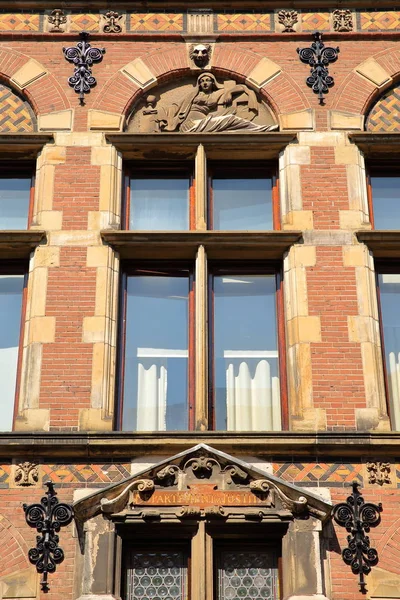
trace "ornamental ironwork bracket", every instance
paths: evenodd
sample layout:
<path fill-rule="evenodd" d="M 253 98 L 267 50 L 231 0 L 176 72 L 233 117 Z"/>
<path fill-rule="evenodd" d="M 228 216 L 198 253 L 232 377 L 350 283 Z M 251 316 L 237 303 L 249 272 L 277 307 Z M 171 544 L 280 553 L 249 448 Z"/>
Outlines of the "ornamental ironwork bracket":
<path fill-rule="evenodd" d="M 324 105 L 324 94 L 329 93 L 329 87 L 334 86 L 334 81 L 333 77 L 329 75 L 328 67 L 329 63 L 336 62 L 340 48 L 326 47 L 322 41 L 322 34 L 318 32 L 313 33 L 314 41 L 309 48 L 298 48 L 297 51 L 301 61 L 307 64 L 311 67 L 311 75 L 307 77 L 306 82 L 318 96 L 320 105 Z"/>
<path fill-rule="evenodd" d="M 361 485 L 355 480 L 352 484 L 352 493 L 344 503 L 340 503 L 334 506 L 332 514 L 333 518 L 338 525 L 345 527 L 349 534 L 347 537 L 348 547 L 342 551 L 342 557 L 344 562 L 349 565 L 354 573 L 359 575 L 359 581 L 360 591 L 365 594 L 367 591 L 364 576 L 371 572 L 371 567 L 378 563 L 378 554 L 375 548 L 370 547 L 370 540 L 366 533 L 369 533 L 371 527 L 375 527 L 380 524 L 381 519 L 380 514 L 382 510 L 382 504 L 365 503 L 363 498 L 358 488 Z"/>
<path fill-rule="evenodd" d="M 56 532 L 58 532 L 62 526 L 68 525 L 72 520 L 74 515 L 72 506 L 65 503 L 59 503 L 52 481 L 51 480 L 44 483 L 48 488 L 41 500 L 41 502 L 28 505 L 23 503 L 23 509 L 25 513 L 25 518 L 28 525 L 37 529 L 40 535 L 36 536 L 36 547 L 29 550 L 28 557 L 31 563 L 35 565 L 38 573 L 42 574 L 42 578 L 40 584 L 43 592 L 49 592 L 49 586 L 47 580 L 49 573 L 53 573 L 56 569 L 56 565 L 62 562 L 64 558 L 64 551 L 58 546 L 59 538 Z"/>
<path fill-rule="evenodd" d="M 67 60 L 74 64 L 74 75 L 68 78 L 69 85 L 74 88 L 75 92 L 79 94 L 79 101 L 81 106 L 85 105 L 84 95 L 90 93 L 90 89 L 96 85 L 96 79 L 92 74 L 91 66 L 96 62 L 100 62 L 105 52 L 105 48 L 92 48 L 88 41 L 89 37 L 89 33 L 84 31 L 79 34 L 81 39 L 78 43 L 76 47 L 63 48 L 64 55 Z"/>

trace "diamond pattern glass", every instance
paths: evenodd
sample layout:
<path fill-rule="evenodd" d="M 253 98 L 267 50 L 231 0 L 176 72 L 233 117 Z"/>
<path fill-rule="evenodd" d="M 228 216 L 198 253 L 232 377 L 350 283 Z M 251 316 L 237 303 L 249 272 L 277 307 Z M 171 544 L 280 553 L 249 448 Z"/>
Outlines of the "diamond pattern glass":
<path fill-rule="evenodd" d="M 278 596 L 278 579 L 277 558 L 275 552 L 262 552 L 244 551 L 240 552 L 228 551 L 221 551 L 219 558 L 219 562 L 217 574 L 217 600 L 277 600 Z"/>
<path fill-rule="evenodd" d="M 179 551 L 173 552 L 160 552 L 132 552 L 127 558 L 126 581 L 126 600 L 187 600 L 187 557 L 184 553 Z"/>

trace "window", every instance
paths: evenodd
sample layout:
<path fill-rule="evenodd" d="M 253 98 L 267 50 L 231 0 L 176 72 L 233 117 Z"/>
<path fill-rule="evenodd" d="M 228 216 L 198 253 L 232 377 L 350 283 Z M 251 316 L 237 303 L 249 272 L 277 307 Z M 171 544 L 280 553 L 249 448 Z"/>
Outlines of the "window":
<path fill-rule="evenodd" d="M 208 171 L 208 186 L 206 218 L 207 228 L 213 230 L 251 231 L 279 229 L 279 220 L 277 210 L 277 186 L 273 168 L 269 163 L 234 166 L 220 162 L 210 164 Z M 152 166 L 150 162 L 146 169 L 133 163 L 126 178 L 125 191 L 125 210 L 123 219 L 126 230 L 175 231 L 196 229 L 195 216 L 200 207 L 196 207 L 196 179 L 201 178 L 193 176 L 193 168 L 189 165 L 184 169 L 169 162 L 162 169 L 158 163 Z"/>
<path fill-rule="evenodd" d="M 396 430 L 400 430 L 400 318 L 398 309 L 400 300 L 400 271 L 399 267 L 388 263 L 384 264 L 377 262 L 379 299 L 382 337 L 382 342 L 384 353 L 384 358 L 387 393 L 392 423 L 392 428 Z"/>
<path fill-rule="evenodd" d="M 2 384 L 2 408 L 0 416 L 0 431 L 11 431 L 13 426 L 15 398 L 17 394 L 16 388 L 19 351 L 20 347 L 21 315 L 26 286 L 26 277 L 21 268 L 10 265 L 7 269 L 3 267 L 0 273 L 0 372 Z"/>
<path fill-rule="evenodd" d="M 249 152 L 250 161 L 237 150 L 199 144 L 187 136 L 188 146 L 174 146 L 173 152 L 164 147 L 154 152 L 171 156 L 171 160 L 146 161 L 147 146 L 127 150 L 129 161 L 126 166 L 124 211 L 122 217 L 122 231 L 102 231 L 102 238 L 120 253 L 122 271 L 119 334 L 116 428 L 126 431 L 176 431 L 199 430 L 252 431 L 278 431 L 288 426 L 283 302 L 282 255 L 300 236 L 299 232 L 280 231 L 277 167 L 266 147 Z M 233 153 L 237 158 L 228 162 L 226 157 Z"/>
<path fill-rule="evenodd" d="M 177 541 L 173 531 L 171 534 L 171 541 L 167 546 L 163 540 L 152 546 L 147 539 L 138 540 L 133 544 L 127 541 L 123 545 L 123 572 L 121 584 L 121 596 L 123 600 L 144 600 L 150 598 L 157 600 L 190 600 L 192 593 L 198 584 L 199 576 L 197 572 L 201 571 L 206 589 L 213 588 L 213 596 L 215 600 L 239 600 L 246 598 L 269 600 L 280 600 L 280 588 L 278 564 L 280 552 L 277 545 L 263 543 L 256 537 L 249 545 L 248 538 L 227 532 L 230 542 L 215 535 L 212 530 L 200 528 L 193 532 L 187 541 Z M 198 556 L 196 546 L 204 535 L 208 540 L 206 555 Z"/>
<path fill-rule="evenodd" d="M 280 373 L 282 369 L 278 347 L 277 314 L 282 312 L 281 291 L 281 274 L 271 265 L 252 263 L 252 268 L 241 264 L 219 266 L 210 261 L 209 287 L 197 286 L 195 275 L 196 266 L 188 264 L 164 265 L 160 260 L 157 264 L 143 263 L 135 269 L 130 263 L 123 279 L 121 334 L 122 341 L 120 367 L 120 427 L 124 430 L 149 431 L 187 430 L 195 428 L 200 400 L 195 393 L 196 364 L 209 346 L 209 353 L 207 413 L 207 428 L 232 431 L 281 430 L 281 388 Z M 209 338 L 202 336 L 202 325 L 196 323 L 196 304 L 209 305 Z M 205 296 L 199 297 L 202 289 Z"/>
<path fill-rule="evenodd" d="M 18 171 L 12 172 L 12 170 L 6 174 L 0 172 L 0 230 L 20 230 L 27 229 L 30 218 L 30 213 L 33 196 L 33 184 L 31 172 Z"/>
<path fill-rule="evenodd" d="M 376 167 L 370 171 L 369 182 L 369 187 L 370 213 L 372 216 L 371 220 L 375 229 L 386 230 L 393 230 L 400 229 L 400 175 L 394 170 L 389 170 Z"/>

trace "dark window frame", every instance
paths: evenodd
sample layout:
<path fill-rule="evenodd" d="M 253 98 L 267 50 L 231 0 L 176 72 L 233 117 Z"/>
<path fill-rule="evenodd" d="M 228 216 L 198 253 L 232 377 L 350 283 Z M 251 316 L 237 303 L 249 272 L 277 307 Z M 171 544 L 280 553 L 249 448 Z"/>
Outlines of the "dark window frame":
<path fill-rule="evenodd" d="M 25 326 L 25 319 L 27 300 L 28 274 L 29 276 L 28 264 L 22 260 L 14 260 L 10 259 L 1 264 L 0 269 L 0 275 L 24 275 L 23 283 L 20 320 L 17 364 L 15 384 L 14 403 L 13 410 L 12 431 L 15 427 L 15 422 L 18 415 L 18 404 L 20 392 L 21 376 L 23 352 L 23 345 Z"/>
<path fill-rule="evenodd" d="M 208 401 L 209 429 L 215 431 L 215 404 L 214 345 L 214 302 L 213 279 L 215 275 L 230 275 L 234 276 L 247 275 L 275 275 L 276 291 L 275 299 L 279 374 L 282 431 L 288 430 L 289 422 L 287 383 L 286 345 L 284 321 L 283 272 L 282 261 L 236 261 L 218 261 L 210 260 L 208 272 L 208 313 L 209 317 L 208 346 L 208 366 L 209 378 Z"/>
<path fill-rule="evenodd" d="M 3 163 L 0 167 L 0 179 L 7 179 L 30 178 L 31 182 L 29 196 L 29 201 L 26 227 L 20 231 L 23 231 L 29 229 L 32 223 L 33 215 L 36 175 L 35 166 L 29 161 L 14 161 L 9 164 Z M 5 230 L 0 230 L 1 231 L 7 231 Z"/>
<path fill-rule="evenodd" d="M 242 162 L 237 161 L 237 165 L 232 161 L 210 161 L 207 165 L 207 218 L 208 230 L 213 230 L 213 177 L 217 174 L 223 178 L 231 178 L 235 179 L 238 175 L 257 178 L 261 176 L 271 179 L 272 191 L 271 189 L 272 203 L 272 230 L 281 230 L 279 195 L 279 186 L 278 167 L 276 162 L 266 161 L 251 161 L 251 164 L 245 160 Z M 234 173 L 235 177 L 231 177 Z"/>
<path fill-rule="evenodd" d="M 116 386 L 117 390 L 117 399 L 115 415 L 115 421 L 116 429 L 122 431 L 123 418 L 125 359 L 126 342 L 127 306 L 127 287 L 128 277 L 146 273 L 152 270 L 154 275 L 159 274 L 166 276 L 181 276 L 182 271 L 187 271 L 189 284 L 188 307 L 188 420 L 188 430 L 193 431 L 195 419 L 194 410 L 194 398 L 195 384 L 194 380 L 195 366 L 195 342 L 194 337 L 195 321 L 195 298 L 194 263 L 187 261 L 167 261 L 150 261 L 122 261 L 121 268 L 121 277 L 119 311 L 120 317 L 118 325 L 117 370 Z"/>
<path fill-rule="evenodd" d="M 369 215 L 373 231 L 376 229 L 375 224 L 374 207 L 373 188 L 371 178 L 376 176 L 385 177 L 399 177 L 399 189 L 400 187 L 400 166 L 392 159 L 386 159 L 384 160 L 376 160 L 371 164 L 367 165 L 366 173 L 367 191 L 367 196 Z M 398 228 L 400 231 L 400 222 Z"/>
<path fill-rule="evenodd" d="M 150 161 L 144 165 L 143 161 L 127 163 L 124 168 L 121 219 L 121 229 L 129 231 L 131 195 L 130 180 L 136 176 L 160 178 L 162 176 L 166 178 L 173 178 L 173 175 L 186 175 L 189 179 L 189 217 L 188 230 L 194 229 L 195 225 L 195 178 L 194 174 L 195 164 L 193 160 L 186 163 L 176 161 L 160 162 L 154 162 Z"/>

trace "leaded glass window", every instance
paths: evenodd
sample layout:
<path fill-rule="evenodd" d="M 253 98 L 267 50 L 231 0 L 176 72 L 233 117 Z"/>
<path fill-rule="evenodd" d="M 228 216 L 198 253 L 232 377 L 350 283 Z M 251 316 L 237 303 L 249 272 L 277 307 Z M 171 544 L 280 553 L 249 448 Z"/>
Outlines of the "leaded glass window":
<path fill-rule="evenodd" d="M 187 555 L 181 551 L 136 551 L 128 553 L 126 567 L 126 600 L 187 600 L 188 596 L 187 571 Z"/>
<path fill-rule="evenodd" d="M 279 599 L 277 557 L 273 551 L 240 551 L 222 550 L 219 554 L 218 558 L 217 573 L 217 586 L 216 600 L 275 600 Z"/>

